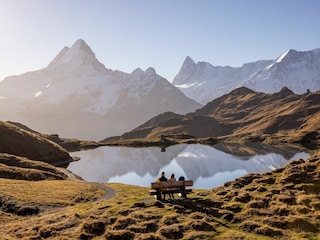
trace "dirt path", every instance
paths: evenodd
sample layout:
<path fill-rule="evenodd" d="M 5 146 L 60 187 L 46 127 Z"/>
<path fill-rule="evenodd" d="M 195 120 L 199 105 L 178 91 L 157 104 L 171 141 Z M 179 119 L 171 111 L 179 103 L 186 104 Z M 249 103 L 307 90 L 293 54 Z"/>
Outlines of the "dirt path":
<path fill-rule="evenodd" d="M 106 191 L 106 195 L 104 195 L 102 199 L 106 200 L 114 198 L 116 195 L 116 190 L 104 184 L 96 182 L 89 182 L 100 188 L 104 189 Z M 67 175 L 69 180 L 82 181 L 86 181 L 79 177 L 78 175 L 74 174 L 68 170 L 64 168 L 59 168 L 59 170 L 63 172 L 66 176 Z"/>
<path fill-rule="evenodd" d="M 106 195 L 104 195 L 103 199 L 106 200 L 108 200 L 114 198 L 116 195 L 116 190 L 110 187 L 105 185 L 105 184 L 94 182 L 90 182 L 93 184 L 103 189 L 107 192 Z"/>

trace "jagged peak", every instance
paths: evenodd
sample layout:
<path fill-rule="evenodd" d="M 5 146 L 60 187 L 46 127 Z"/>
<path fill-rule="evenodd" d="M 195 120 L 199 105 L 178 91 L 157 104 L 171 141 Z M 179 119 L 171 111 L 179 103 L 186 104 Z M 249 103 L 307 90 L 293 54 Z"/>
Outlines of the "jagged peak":
<path fill-rule="evenodd" d="M 180 70 L 173 80 L 172 84 L 177 85 L 184 84 L 189 81 L 184 77 L 187 76 L 192 76 L 193 73 L 196 69 L 197 68 L 197 64 L 190 58 L 192 57 L 187 56 L 184 61 L 180 69 Z"/>
<path fill-rule="evenodd" d="M 93 51 L 92 50 L 84 40 L 80 39 L 78 39 L 72 46 L 71 48 L 67 47 L 64 47 L 48 66 L 49 67 L 54 67 L 62 65 L 67 63 L 71 63 L 72 62 L 73 67 L 83 67 L 84 65 L 88 66 L 92 66 L 97 70 L 103 70 L 105 69 L 104 65 L 97 60 Z"/>
<path fill-rule="evenodd" d="M 144 72 L 141 68 L 137 68 L 130 74 L 139 76 L 146 75 L 148 76 L 157 75 L 156 70 L 154 68 L 150 67 L 148 67 Z"/>
<path fill-rule="evenodd" d="M 291 50 L 292 53 L 292 49 L 287 50 L 285 53 L 284 53 L 279 56 L 276 60 L 277 63 L 279 63 L 288 55 Z"/>
<path fill-rule="evenodd" d="M 137 68 L 131 73 L 134 75 L 140 75 L 144 74 L 144 72 L 141 68 Z"/>
<path fill-rule="evenodd" d="M 76 49 L 82 51 L 93 53 L 91 49 L 86 42 L 82 39 L 78 39 L 72 46 L 71 49 Z"/>
<path fill-rule="evenodd" d="M 191 66 L 189 65 L 193 66 L 191 65 L 196 65 L 195 61 L 189 56 L 187 56 L 184 61 L 183 66 L 182 64 L 182 68 L 187 67 Z"/>
<path fill-rule="evenodd" d="M 148 68 L 147 68 L 145 72 L 147 76 L 148 75 L 156 75 L 157 74 L 154 68 L 150 67 Z"/>
<path fill-rule="evenodd" d="M 290 49 L 281 55 L 276 59 L 276 63 L 279 63 L 287 61 L 296 61 L 301 58 L 308 56 L 308 55 L 313 53 L 314 54 L 320 54 L 320 49 L 315 49 L 308 51 L 298 51 L 294 49 Z"/>

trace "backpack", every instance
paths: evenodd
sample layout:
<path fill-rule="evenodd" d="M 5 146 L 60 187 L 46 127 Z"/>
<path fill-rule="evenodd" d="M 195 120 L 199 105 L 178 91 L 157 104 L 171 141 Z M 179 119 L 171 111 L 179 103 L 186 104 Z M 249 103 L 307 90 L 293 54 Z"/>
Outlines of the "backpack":
<path fill-rule="evenodd" d="M 180 176 L 179 179 L 179 181 L 184 181 L 185 180 L 184 176 Z"/>

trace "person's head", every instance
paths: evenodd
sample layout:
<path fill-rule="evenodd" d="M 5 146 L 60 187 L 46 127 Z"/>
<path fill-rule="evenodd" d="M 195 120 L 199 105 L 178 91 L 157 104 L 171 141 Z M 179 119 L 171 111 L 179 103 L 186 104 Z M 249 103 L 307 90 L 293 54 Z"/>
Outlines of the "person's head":
<path fill-rule="evenodd" d="M 174 178 L 176 176 L 173 174 L 171 174 L 171 178 Z"/>
<path fill-rule="evenodd" d="M 165 176 L 165 172 L 163 172 L 162 171 L 161 176 Z"/>

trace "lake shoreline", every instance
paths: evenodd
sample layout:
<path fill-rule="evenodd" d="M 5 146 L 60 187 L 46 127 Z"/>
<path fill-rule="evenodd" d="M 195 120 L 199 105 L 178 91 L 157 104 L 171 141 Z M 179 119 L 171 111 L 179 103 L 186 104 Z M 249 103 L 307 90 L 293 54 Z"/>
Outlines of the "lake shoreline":
<path fill-rule="evenodd" d="M 147 187 L 158 178 L 163 170 L 169 178 L 170 173 L 175 173 L 176 178 L 183 176 L 187 179 L 194 180 L 195 187 L 199 189 L 209 189 L 223 184 L 247 173 L 260 173 L 281 167 L 289 161 L 300 157 L 304 159 L 313 153 L 300 147 L 288 145 L 274 146 L 263 143 L 218 143 L 214 145 L 194 144 L 178 144 L 170 146 L 164 149 L 157 147 L 104 146 L 95 149 L 73 152 L 71 154 L 80 158 L 80 160 L 72 163 L 68 166 L 68 170 L 80 176 L 85 180 L 91 182 L 106 182 L 104 183 L 116 182 L 124 184 L 130 184 Z"/>
<path fill-rule="evenodd" d="M 287 144 L 300 145 L 306 148 L 315 149 L 320 147 L 320 140 L 316 137 L 309 139 L 291 137 L 287 135 L 271 135 L 266 134 L 259 136 L 241 136 L 233 137 L 235 136 L 225 137 L 217 137 L 199 138 L 187 135 L 174 135 L 166 136 L 161 138 L 147 139 L 115 139 L 111 138 L 109 140 L 98 142 L 99 146 L 117 146 L 140 147 L 166 147 L 178 144 L 193 144 L 214 145 L 221 142 L 226 143 L 246 143 L 255 142 L 264 143 L 272 145 Z"/>

